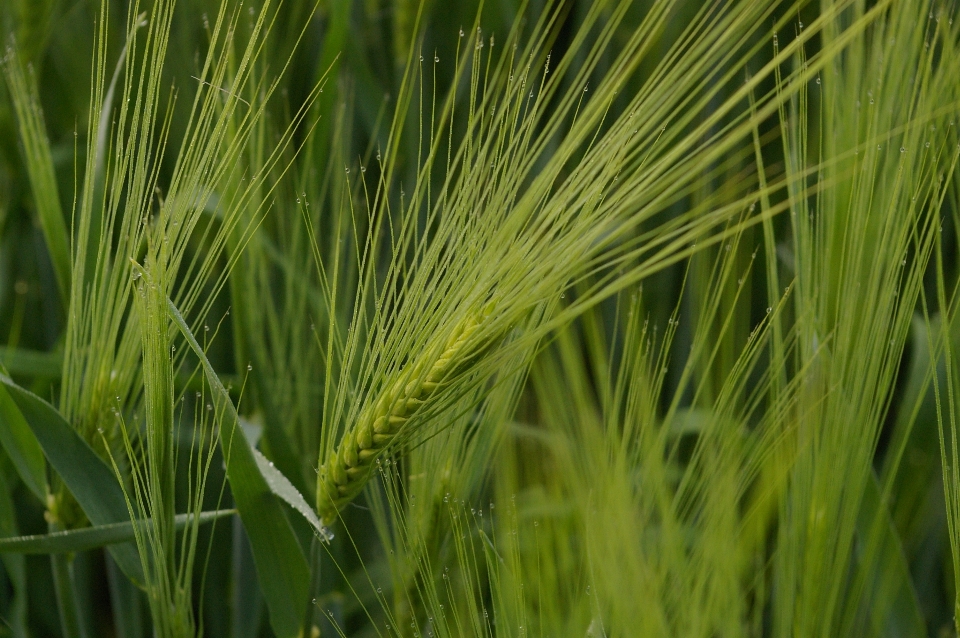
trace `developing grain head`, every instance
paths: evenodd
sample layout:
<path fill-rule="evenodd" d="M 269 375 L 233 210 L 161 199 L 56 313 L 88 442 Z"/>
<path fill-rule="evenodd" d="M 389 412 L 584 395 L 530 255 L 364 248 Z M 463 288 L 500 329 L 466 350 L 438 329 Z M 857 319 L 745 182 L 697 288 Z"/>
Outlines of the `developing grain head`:
<path fill-rule="evenodd" d="M 376 458 L 398 435 L 415 412 L 433 397 L 444 380 L 456 369 L 464 365 L 476 350 L 476 344 L 470 341 L 491 314 L 492 307 L 488 305 L 483 310 L 469 315 L 452 329 L 442 348 L 428 347 L 406 367 L 399 370 L 394 379 L 384 385 L 384 389 L 363 407 L 355 424 L 344 435 L 336 449 L 331 451 L 319 471 L 317 489 L 317 512 L 325 526 L 335 523 L 339 510 L 362 491 L 374 468 Z"/>

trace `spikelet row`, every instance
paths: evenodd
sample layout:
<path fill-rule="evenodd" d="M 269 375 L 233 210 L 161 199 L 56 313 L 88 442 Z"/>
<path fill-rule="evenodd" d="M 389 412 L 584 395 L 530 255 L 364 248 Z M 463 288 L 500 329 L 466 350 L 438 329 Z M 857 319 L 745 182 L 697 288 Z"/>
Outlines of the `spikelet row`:
<path fill-rule="evenodd" d="M 417 410 L 431 399 L 449 373 L 469 358 L 469 340 L 489 314 L 488 310 L 470 315 L 455 327 L 438 357 L 422 357 L 398 372 L 396 380 L 386 385 L 383 391 L 363 408 L 353 428 L 346 432 L 336 449 L 332 450 L 319 471 L 317 489 L 317 513 L 325 525 L 330 526 L 336 521 L 338 512 L 362 491 L 374 469 L 377 457 L 394 440 Z M 437 352 L 427 348 L 426 353 Z"/>

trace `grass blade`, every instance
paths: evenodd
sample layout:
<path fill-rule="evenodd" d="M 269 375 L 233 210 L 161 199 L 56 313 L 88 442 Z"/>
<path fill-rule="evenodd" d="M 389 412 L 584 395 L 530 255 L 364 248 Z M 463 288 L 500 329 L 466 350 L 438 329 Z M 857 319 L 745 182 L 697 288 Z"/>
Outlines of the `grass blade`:
<path fill-rule="evenodd" d="M 324 528 L 319 519 L 302 495 L 285 475 L 281 472 L 262 454 L 254 448 L 253 452 L 257 464 L 272 493 L 280 498 L 302 515 L 318 534 L 325 538 L 329 538 L 329 532 Z"/>
<path fill-rule="evenodd" d="M 116 564 L 108 555 L 106 559 L 107 576 L 110 592 L 110 601 L 117 638 L 143 638 L 145 634 L 143 616 L 142 592 L 123 576 Z"/>
<path fill-rule="evenodd" d="M 239 417 L 227 391 L 223 386 L 198 342 L 176 306 L 168 298 L 168 312 L 201 363 L 207 378 L 218 398 L 218 410 L 226 410 L 226 415 L 221 426 L 221 437 L 228 479 L 236 504 L 250 540 L 261 588 L 268 606 L 271 626 L 279 638 L 291 638 L 298 635 L 308 604 L 310 573 L 304 554 L 280 504 L 274 497 L 268 482 L 260 471 L 254 452 L 239 428 Z"/>
<path fill-rule="evenodd" d="M 10 374 L 38 377 L 59 377 L 61 373 L 62 357 L 58 352 L 42 352 L 21 348 L 0 347 L 0 362 Z"/>
<path fill-rule="evenodd" d="M 129 521 L 79 529 L 60 531 L 46 534 L 4 538 L 0 539 L 0 553 L 43 554 L 80 552 L 100 547 L 133 541 L 135 537 L 134 522 Z M 175 529 L 180 530 L 193 523 L 195 517 L 199 524 L 205 524 L 238 513 L 233 509 L 202 512 L 197 518 L 192 514 L 180 514 L 175 517 Z M 152 520 L 139 520 L 136 524 L 144 528 L 153 525 Z"/>
<path fill-rule="evenodd" d="M 42 399 L 17 385 L 6 376 L 0 374 L 0 382 L 13 400 L 33 432 L 47 459 L 63 480 L 93 525 L 104 525 L 129 521 L 129 516 L 122 489 L 113 472 L 66 421 L 55 408 Z M 137 583 L 143 583 L 143 574 L 136 548 L 130 544 L 110 546 L 110 551 L 119 566 L 130 579 Z"/>
<path fill-rule="evenodd" d="M 230 616 L 231 638 L 256 638 L 261 635 L 260 630 L 263 624 L 264 600 L 259 588 L 256 571 L 248 537 L 240 519 L 232 519 L 232 548 L 231 561 L 233 584 L 231 595 L 231 612 Z"/>
<path fill-rule="evenodd" d="M 41 502 L 45 502 L 47 493 L 46 472 L 43 450 L 17 406 L 4 387 L 0 384 L 0 443 L 7 453 L 24 483 Z"/>
<path fill-rule="evenodd" d="M 910 568 L 906 560 L 901 541 L 884 502 L 880 483 L 875 474 L 866 483 L 858 520 L 858 532 L 870 549 L 861 558 L 860 568 L 863 572 L 866 590 L 865 599 L 869 606 L 872 623 L 879 636 L 926 636 L 926 625 L 911 578 Z"/>

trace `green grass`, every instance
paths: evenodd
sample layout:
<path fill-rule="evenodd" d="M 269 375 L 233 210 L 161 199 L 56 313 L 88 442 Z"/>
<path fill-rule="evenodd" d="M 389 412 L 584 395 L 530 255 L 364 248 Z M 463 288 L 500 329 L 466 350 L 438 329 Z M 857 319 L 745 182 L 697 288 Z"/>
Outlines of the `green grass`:
<path fill-rule="evenodd" d="M 13 1 L 0 6 L 5 49 L 0 100 L 0 636 L 124 637 L 489 636 L 956 636 L 960 627 L 960 466 L 957 349 L 960 344 L 960 28 L 955 1 L 634 0 L 501 2 L 143 0 Z"/>

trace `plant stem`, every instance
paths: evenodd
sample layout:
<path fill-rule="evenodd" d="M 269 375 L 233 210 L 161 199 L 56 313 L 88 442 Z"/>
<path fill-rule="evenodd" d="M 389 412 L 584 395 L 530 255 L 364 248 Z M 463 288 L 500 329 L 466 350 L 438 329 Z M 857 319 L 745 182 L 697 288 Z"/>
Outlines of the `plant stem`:
<path fill-rule="evenodd" d="M 72 565 L 72 560 L 68 554 L 57 553 L 51 555 L 51 565 L 55 590 L 60 616 L 62 631 L 65 638 L 86 638 L 80 619 L 77 604 Z M 49 527 L 49 532 L 61 531 L 58 525 L 51 523 Z"/>

